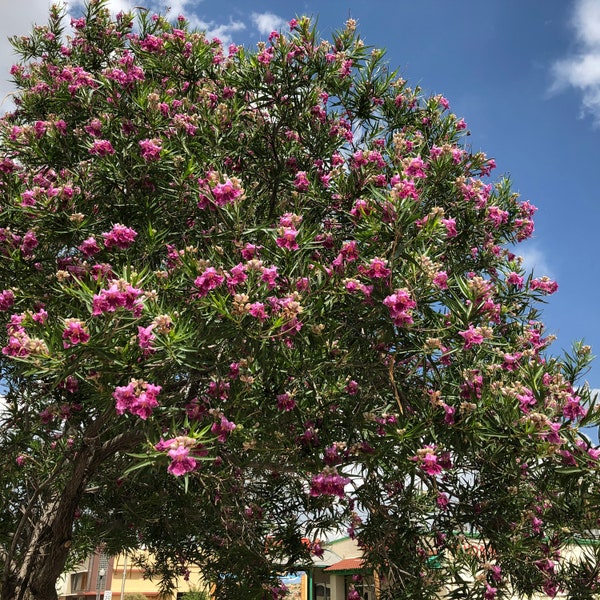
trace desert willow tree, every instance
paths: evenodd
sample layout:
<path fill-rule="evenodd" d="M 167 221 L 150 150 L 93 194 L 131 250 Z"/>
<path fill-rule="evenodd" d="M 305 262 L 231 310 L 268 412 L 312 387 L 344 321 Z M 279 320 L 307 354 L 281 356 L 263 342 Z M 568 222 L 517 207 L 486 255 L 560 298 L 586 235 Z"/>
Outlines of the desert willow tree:
<path fill-rule="evenodd" d="M 453 598 L 566 593 L 575 599 L 598 596 L 598 565 L 595 538 L 598 514 L 598 451 L 579 430 L 599 420 L 580 376 L 589 361 L 589 349 L 580 345 L 560 359 L 553 355 L 536 307 L 557 284 L 524 273 L 514 245 L 532 235 L 534 206 L 519 200 L 506 179 L 491 180 L 494 161 L 464 143 L 467 127 L 441 95 L 427 97 L 385 67 L 382 51 L 364 46 L 351 20 L 329 41 L 319 40 L 308 18 L 292 19 L 287 32 L 273 33 L 253 51 L 223 44 L 189 28 L 182 17 L 173 22 L 143 10 L 111 17 L 104 0 L 93 0 L 82 17 L 66 23 L 60 9 L 52 8 L 48 24 L 12 41 L 21 59 L 12 69 L 15 109 L 0 121 L 0 315 L 3 330 L 2 353 L 0 568 L 2 600 L 55 600 L 55 581 L 67 564 L 100 543 L 108 553 L 145 547 L 157 558 L 145 567 L 169 591 L 174 577 L 199 564 L 219 598 L 274 598 L 286 594 L 277 577 L 283 570 L 309 565 L 325 534 L 335 531 L 357 537 L 367 562 L 378 572 L 381 598 L 433 598 L 443 590 Z M 484 551 L 469 552 L 468 536 L 476 536 Z"/>

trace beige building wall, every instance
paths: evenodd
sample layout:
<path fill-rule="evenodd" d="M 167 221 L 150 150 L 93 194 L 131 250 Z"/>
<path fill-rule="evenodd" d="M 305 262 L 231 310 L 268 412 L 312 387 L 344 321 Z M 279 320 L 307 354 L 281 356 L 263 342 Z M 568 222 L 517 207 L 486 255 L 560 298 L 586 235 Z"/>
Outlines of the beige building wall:
<path fill-rule="evenodd" d="M 122 554 L 111 558 L 96 552 L 70 572 L 63 574 L 59 591 L 59 600 L 126 600 L 127 595 L 142 594 L 148 599 L 157 598 L 159 594 L 159 588 L 157 583 L 144 578 L 143 570 L 136 566 L 132 555 Z M 200 589 L 208 589 L 198 568 L 191 568 L 188 582 L 182 578 L 175 581 L 176 591 L 169 600 L 176 600 L 177 594 Z"/>

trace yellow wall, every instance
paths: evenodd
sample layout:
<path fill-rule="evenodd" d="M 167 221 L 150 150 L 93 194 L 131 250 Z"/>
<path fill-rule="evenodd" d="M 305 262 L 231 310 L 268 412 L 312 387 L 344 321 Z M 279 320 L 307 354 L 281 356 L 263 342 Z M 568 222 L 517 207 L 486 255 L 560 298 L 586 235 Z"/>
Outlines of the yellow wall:
<path fill-rule="evenodd" d="M 112 591 L 112 600 L 121 600 L 122 594 L 125 598 L 129 594 L 143 594 L 149 599 L 158 597 L 159 591 L 158 584 L 143 577 L 143 570 L 136 566 L 132 555 L 122 554 L 109 559 L 106 580 L 107 584 L 105 589 Z M 97 593 L 95 588 L 98 570 L 98 553 L 90 557 L 73 571 L 64 575 L 59 595 L 59 600 L 72 600 L 79 597 L 95 598 Z M 199 589 L 207 589 L 198 568 L 190 568 L 190 576 L 188 582 L 181 578 L 175 581 L 176 591 L 170 600 L 175 600 L 177 592 L 183 593 Z M 76 576 L 87 578 L 86 589 L 72 590 L 71 585 Z M 104 599 L 104 589 L 100 589 L 99 598 Z"/>

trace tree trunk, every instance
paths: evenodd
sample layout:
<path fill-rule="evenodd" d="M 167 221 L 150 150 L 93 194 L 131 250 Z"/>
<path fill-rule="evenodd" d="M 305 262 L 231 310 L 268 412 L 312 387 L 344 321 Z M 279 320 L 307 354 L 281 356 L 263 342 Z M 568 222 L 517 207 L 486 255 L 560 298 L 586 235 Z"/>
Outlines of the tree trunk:
<path fill-rule="evenodd" d="M 56 582 L 64 570 L 72 543 L 73 525 L 76 511 L 80 504 L 86 488 L 104 461 L 118 451 L 131 450 L 144 437 L 137 432 L 127 432 L 100 445 L 97 435 L 101 423 L 96 422 L 90 429 L 84 443 L 72 462 L 72 475 L 62 488 L 54 491 L 39 512 L 25 510 L 22 518 L 34 523 L 33 527 L 23 526 L 18 545 L 25 550 L 13 552 L 6 562 L 1 591 L 0 600 L 57 600 Z"/>

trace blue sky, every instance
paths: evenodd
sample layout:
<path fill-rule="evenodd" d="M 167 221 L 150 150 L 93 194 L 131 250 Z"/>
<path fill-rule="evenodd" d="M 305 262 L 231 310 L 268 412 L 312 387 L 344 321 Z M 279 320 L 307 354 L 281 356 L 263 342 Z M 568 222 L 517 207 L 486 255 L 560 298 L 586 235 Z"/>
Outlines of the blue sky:
<path fill-rule="evenodd" d="M 515 191 L 538 207 L 535 237 L 517 249 L 537 275 L 548 275 L 559 282 L 559 289 L 542 311 L 548 331 L 557 335 L 556 349 L 570 347 L 572 340 L 584 338 L 600 356 L 600 321 L 597 297 L 600 293 L 600 259 L 597 255 L 600 236 L 600 185 L 600 0 L 378 0 L 362 1 L 220 0 L 155 2 L 110 0 L 110 6 L 117 11 L 134 5 L 171 6 L 174 18 L 180 13 L 222 39 L 251 46 L 296 15 L 316 16 L 322 37 L 327 37 L 350 17 L 355 18 L 365 43 L 387 49 L 387 61 L 414 85 L 418 84 L 428 93 L 443 93 L 450 101 L 452 111 L 465 118 L 470 128 L 472 150 L 482 150 L 497 160 L 497 174 L 510 175 Z M 26 33 L 33 21 L 45 22 L 48 0 L 29 0 L 21 4 L 0 2 L 0 98 L 10 90 L 7 73 L 11 62 L 5 36 Z M 600 358 L 588 376 L 591 387 L 600 388 Z M 78 2 L 71 2 L 71 10 L 76 13 Z"/>

